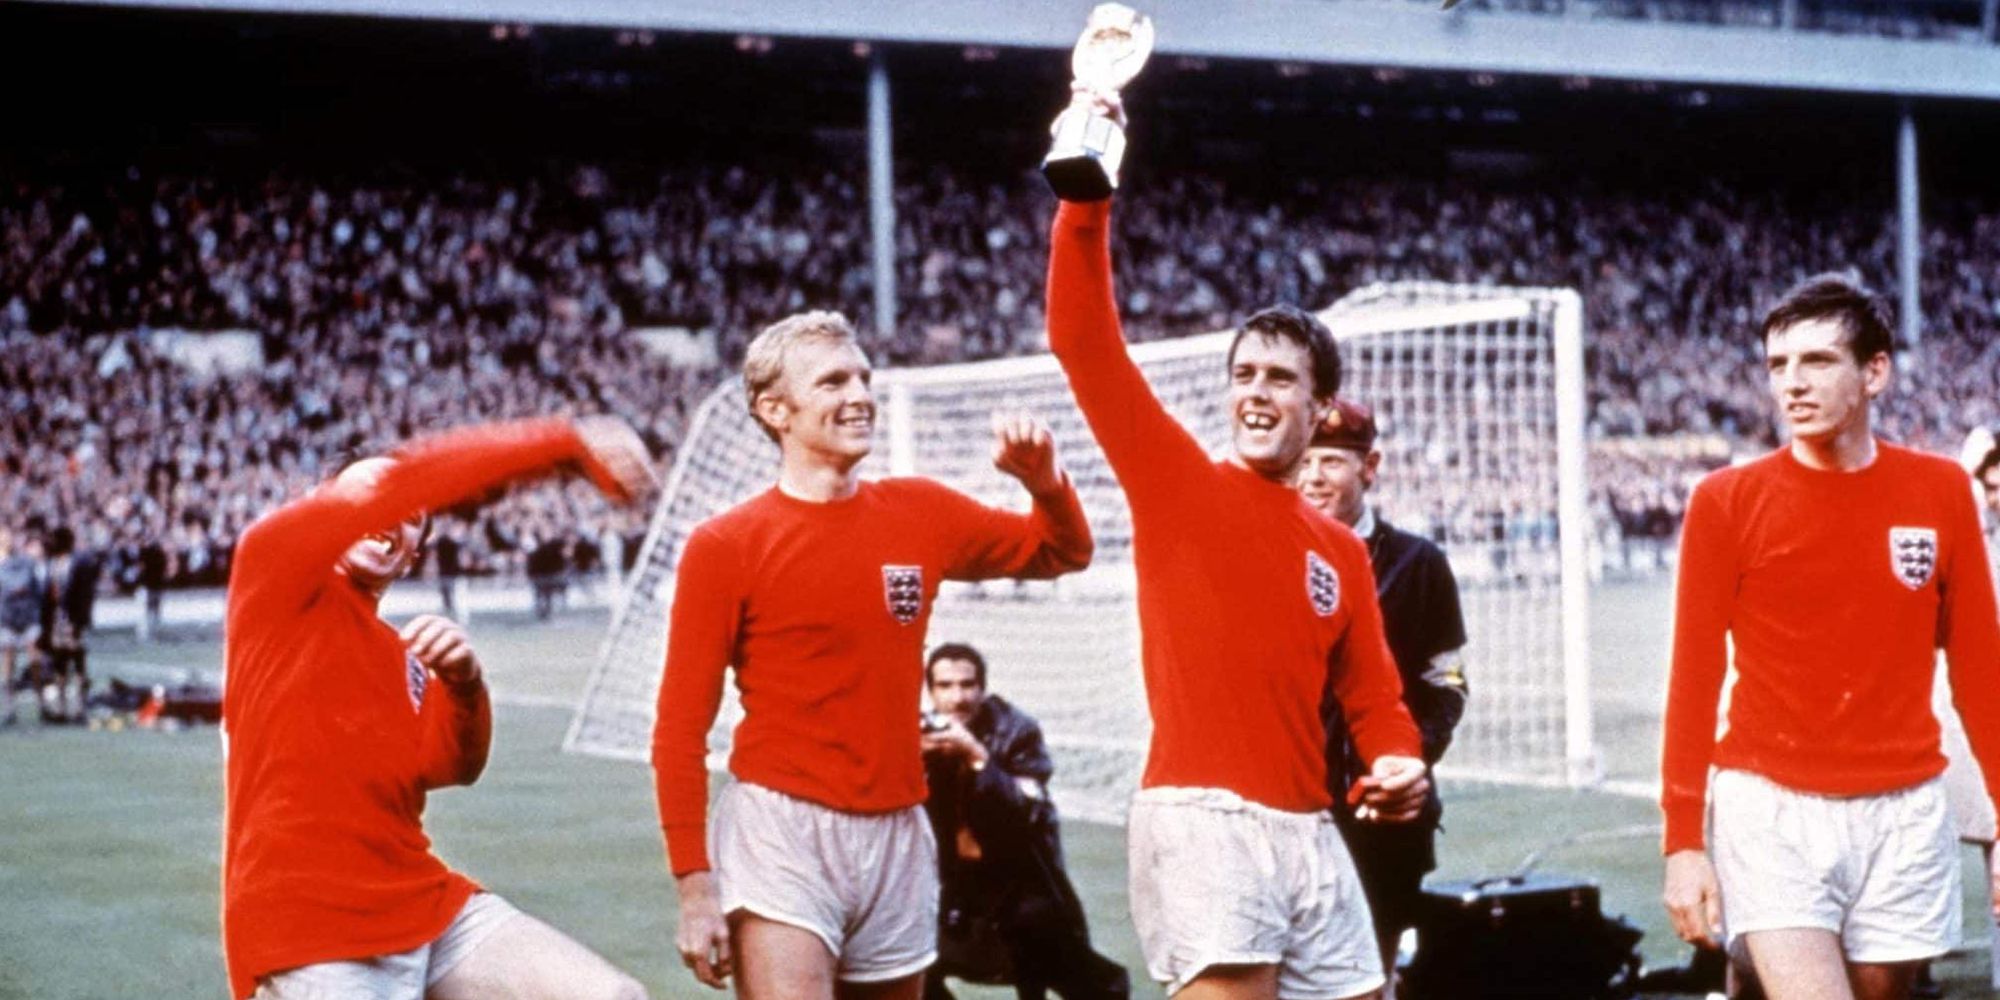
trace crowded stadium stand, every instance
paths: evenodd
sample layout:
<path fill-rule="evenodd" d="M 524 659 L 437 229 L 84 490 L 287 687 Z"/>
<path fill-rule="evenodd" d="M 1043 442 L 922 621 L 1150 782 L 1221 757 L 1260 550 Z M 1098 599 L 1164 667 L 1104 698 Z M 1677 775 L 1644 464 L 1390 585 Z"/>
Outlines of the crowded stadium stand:
<path fill-rule="evenodd" d="M 633 420 L 663 463 L 674 461 L 695 405 L 730 374 L 749 335 L 772 317 L 813 305 L 853 315 L 881 364 L 920 365 L 1040 353 L 1048 194 L 1031 171 L 1063 80 L 1074 11 L 1038 6 L 1011 20 L 956 3 L 913 25 L 872 4 L 843 5 L 803 32 L 792 4 L 742 4 L 729 25 L 704 22 L 696 5 L 455 5 L 399 5 L 435 20 L 326 16 L 286 2 L 280 14 L 26 4 L 0 9 L 0 77 L 15 94 L 57 84 L 64 99 L 22 105 L 0 162 L 1 507 L 22 524 L 70 523 L 110 560 L 113 585 L 136 587 L 149 545 L 165 549 L 172 584 L 219 584 L 242 526 L 349 455 L 431 427 L 540 412 L 614 412 Z M 1904 291 L 1903 368 L 1883 425 L 1899 438 L 1939 450 L 2000 413 L 2000 211 L 1979 154 L 2000 80 L 1989 2 L 1870 5 L 1900 29 L 1843 28 L 1838 6 L 1797 0 L 1739 17 L 1753 5 L 1519 4 L 1470 0 L 1448 18 L 1376 0 L 1299 0 L 1229 19 L 1182 1 L 1161 8 L 1162 54 L 1132 95 L 1137 149 L 1119 209 L 1121 303 L 1136 340 L 1213 331 L 1273 299 L 1324 307 L 1370 283 L 1404 280 L 1578 289 L 1586 334 L 1591 540 L 1599 567 L 1657 569 L 1693 478 L 1774 440 L 1746 331 L 1768 297 L 1804 273 L 1850 265 L 1879 288 Z M 518 493 L 445 519 L 466 574 L 516 575 L 554 537 L 582 568 L 636 557 L 645 516 L 610 512 L 574 483 Z M 1700 59 L 1662 59 L 1690 31 L 1700 36 Z M 1944 45 L 1931 22 L 1984 26 Z M 1277 13 L 1325 37 L 1275 31 Z M 1463 44 L 1440 57 L 1438 32 L 1460 32 Z M 1562 74 L 1536 72 L 1542 57 L 1569 59 Z M 1793 57 L 1756 68 L 1771 44 Z M 117 61 L 120 74 L 72 72 Z M 1554 30 L 1560 51 L 1533 51 Z"/>
<path fill-rule="evenodd" d="M 994 688 L 1042 720 L 1058 768 L 1050 787 L 1070 819 L 1120 821 L 1150 723 L 1137 670 L 1129 512 L 1048 351 L 1044 297 L 1053 197 L 1036 169 L 1071 77 L 1070 50 L 1090 0 L 16 0 L 0 12 L 0 556 L 72 528 L 78 550 L 102 558 L 87 711 L 36 720 L 32 666 L 0 742 L 22 749 L 0 788 L 14 812 L 0 877 L 23 901 L 0 930 L 0 997 L 219 994 L 217 836 L 228 740 L 173 730 L 213 719 L 223 680 L 225 588 L 244 528 L 353 458 L 438 429 L 517 416 L 615 414 L 636 428 L 664 481 L 650 509 L 613 508 L 581 478 L 561 475 L 440 512 L 418 575 L 380 605 L 392 625 L 433 610 L 470 618 L 501 730 L 481 791 L 435 799 L 439 848 L 673 998 L 700 990 L 678 970 L 652 794 L 642 769 L 601 758 L 645 758 L 680 543 L 695 520 L 769 483 L 773 451 L 744 411 L 739 365 L 761 327 L 804 308 L 844 311 L 875 366 L 881 418 L 866 475 L 926 472 L 999 504 L 1021 492 L 991 468 L 988 409 L 1026 403 L 1050 419 L 1098 539 L 1094 565 L 1062 581 L 947 586 L 936 603 L 930 642 L 972 640 L 993 659 Z M 1124 98 L 1133 118 L 1112 229 L 1117 303 L 1135 354 L 1177 415 L 1213 446 L 1225 331 L 1274 301 L 1321 310 L 1345 342 L 1350 394 L 1376 407 L 1386 470 L 1374 497 L 1389 521 L 1439 543 L 1463 586 L 1469 709 L 1439 773 L 1451 809 L 1438 880 L 1583 873 L 1656 972 L 1687 955 L 1659 903 L 1657 784 L 1677 539 L 1695 481 L 1778 446 L 1758 318 L 1789 285 L 1815 272 L 1850 270 L 1896 306 L 1895 385 L 1872 412 L 1886 438 L 1955 457 L 1970 429 L 2000 427 L 2000 198 L 1990 148 L 2000 129 L 2000 0 L 1306 0 L 1144 0 L 1159 46 Z M 1120 831 L 1070 823 L 1065 848 L 1100 951 L 1138 970 Z M 1991 951 L 1978 944 L 1938 964 L 1947 995 L 1985 995 Z M 1987 900 L 1968 856 L 1967 937 L 1982 934 Z M 727 705 L 710 764 L 731 744 Z"/>

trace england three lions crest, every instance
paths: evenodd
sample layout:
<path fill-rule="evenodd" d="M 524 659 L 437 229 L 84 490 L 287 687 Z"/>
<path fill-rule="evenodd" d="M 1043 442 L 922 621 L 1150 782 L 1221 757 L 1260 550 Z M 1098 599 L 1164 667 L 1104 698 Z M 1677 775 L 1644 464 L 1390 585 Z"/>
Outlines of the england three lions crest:
<path fill-rule="evenodd" d="M 1322 617 L 1331 616 L 1339 606 L 1340 586 L 1338 575 L 1327 561 L 1314 551 L 1308 550 L 1306 554 L 1306 589 L 1311 604 L 1317 614 Z"/>
<path fill-rule="evenodd" d="M 1889 533 L 1890 553 L 1893 569 L 1899 581 L 1914 590 L 1929 582 L 1935 572 L 1938 556 L 1937 530 L 1931 528 L 1911 527 L 1892 527 Z"/>
<path fill-rule="evenodd" d="M 915 622 L 921 613 L 923 594 L 922 567 L 916 566 L 884 565 L 882 569 L 887 607 L 890 613 L 898 623 L 907 625 Z"/>

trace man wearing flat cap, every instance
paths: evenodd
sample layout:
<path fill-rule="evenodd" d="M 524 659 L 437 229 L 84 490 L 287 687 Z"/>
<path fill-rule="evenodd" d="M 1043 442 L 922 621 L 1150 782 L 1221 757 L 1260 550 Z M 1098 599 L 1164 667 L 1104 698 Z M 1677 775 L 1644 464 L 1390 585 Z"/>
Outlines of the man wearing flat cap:
<path fill-rule="evenodd" d="M 1464 711 L 1468 694 L 1462 659 L 1466 638 L 1456 581 L 1445 554 L 1429 540 L 1394 527 L 1369 503 L 1367 495 L 1379 476 L 1383 454 L 1376 446 L 1377 423 L 1369 406 L 1340 398 L 1318 425 L 1297 473 L 1299 490 L 1312 505 L 1353 529 L 1368 548 L 1390 650 L 1401 676 L 1404 701 L 1421 732 L 1423 760 L 1432 766 L 1441 758 Z M 1435 868 L 1434 840 L 1443 808 L 1434 782 L 1421 815 L 1411 823 L 1387 824 L 1362 822 L 1349 810 L 1334 811 L 1355 860 L 1371 908 L 1385 969 L 1393 969 L 1396 946 L 1402 932 L 1414 924 L 1423 876 Z M 1332 789 L 1346 788 L 1365 768 L 1351 746 L 1337 701 L 1328 696 L 1321 702 L 1327 730 L 1328 782 Z"/>

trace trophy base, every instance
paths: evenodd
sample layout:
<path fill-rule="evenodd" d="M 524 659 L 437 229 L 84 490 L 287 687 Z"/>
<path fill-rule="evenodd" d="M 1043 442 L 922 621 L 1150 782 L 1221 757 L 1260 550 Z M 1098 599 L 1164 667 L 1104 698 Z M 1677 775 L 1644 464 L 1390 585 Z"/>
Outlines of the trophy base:
<path fill-rule="evenodd" d="M 1042 164 L 1043 175 L 1059 198 L 1068 201 L 1095 201 L 1109 197 L 1115 189 L 1126 141 L 1123 128 L 1110 119 L 1092 113 L 1088 108 L 1071 105 L 1052 125 L 1052 145 Z"/>
<path fill-rule="evenodd" d="M 1116 184 L 1099 159 L 1089 156 L 1075 156 L 1057 157 L 1051 156 L 1043 162 L 1041 169 L 1045 179 L 1059 199 L 1072 202 L 1098 201 L 1109 197 L 1115 190 Z"/>

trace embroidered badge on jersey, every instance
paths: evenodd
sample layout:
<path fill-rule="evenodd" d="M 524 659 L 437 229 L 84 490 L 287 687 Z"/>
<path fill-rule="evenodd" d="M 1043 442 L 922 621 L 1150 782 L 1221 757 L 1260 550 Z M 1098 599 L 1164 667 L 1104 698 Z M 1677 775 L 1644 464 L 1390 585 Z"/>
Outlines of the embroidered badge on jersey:
<path fill-rule="evenodd" d="M 1306 554 L 1306 587 L 1308 596 L 1315 611 L 1321 617 L 1331 616 L 1338 607 L 1340 592 L 1339 579 L 1332 567 L 1315 551 L 1308 550 Z"/>
<path fill-rule="evenodd" d="M 1893 568 L 1899 581 L 1913 590 L 1921 587 L 1931 579 L 1936 566 L 1938 555 L 1937 533 L 1936 529 L 1916 527 L 1892 527 L 1889 533 L 1890 551 Z"/>
<path fill-rule="evenodd" d="M 906 625 L 916 621 L 921 611 L 923 591 L 921 567 L 915 566 L 883 565 L 882 569 L 887 607 L 897 622 Z"/>
<path fill-rule="evenodd" d="M 427 683 L 427 670 L 412 654 L 406 653 L 406 676 L 409 695 L 414 708 L 420 710 Z"/>

